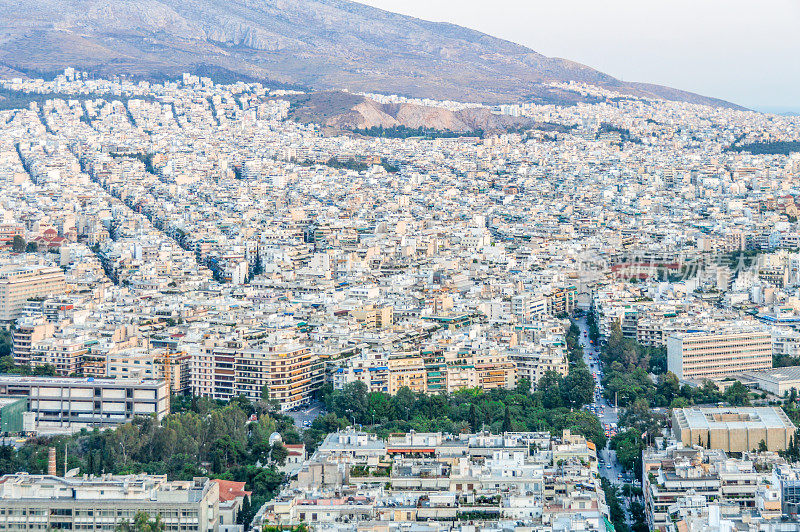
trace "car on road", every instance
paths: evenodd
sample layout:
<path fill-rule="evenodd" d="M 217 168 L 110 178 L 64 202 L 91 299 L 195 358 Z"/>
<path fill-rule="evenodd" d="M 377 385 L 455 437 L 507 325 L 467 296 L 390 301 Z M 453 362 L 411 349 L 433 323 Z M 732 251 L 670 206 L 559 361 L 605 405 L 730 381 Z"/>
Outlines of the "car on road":
<path fill-rule="evenodd" d="M 606 467 L 607 469 L 611 469 L 612 468 L 612 464 L 609 462 L 610 463 L 606 463 Z"/>

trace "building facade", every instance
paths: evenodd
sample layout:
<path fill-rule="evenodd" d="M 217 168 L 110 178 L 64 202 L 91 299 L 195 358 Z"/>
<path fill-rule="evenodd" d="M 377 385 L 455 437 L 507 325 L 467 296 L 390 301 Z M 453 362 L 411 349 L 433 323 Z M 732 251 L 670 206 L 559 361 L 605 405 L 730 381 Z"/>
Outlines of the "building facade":
<path fill-rule="evenodd" d="M 735 373 L 772 368 L 772 340 L 769 331 L 751 329 L 742 331 L 730 331 L 713 333 L 699 332 L 678 333 L 667 337 L 668 370 L 672 372 L 680 379 L 708 379 L 727 376 Z"/>
<path fill-rule="evenodd" d="M 0 528 L 9 531 L 58 530 L 116 530 L 119 525 L 126 522 L 133 523 L 136 512 L 145 511 L 152 519 L 160 515 L 166 532 L 216 532 L 219 527 L 219 484 L 204 477 L 197 477 L 190 481 L 167 481 L 166 475 L 137 475 L 90 477 L 64 477 L 18 473 L 0 477 Z"/>
<path fill-rule="evenodd" d="M 32 266 L 34 267 L 11 267 L 0 271 L 0 322 L 10 322 L 20 317 L 28 299 L 44 297 L 65 293 L 67 289 L 64 273 L 60 268 L 52 267 Z"/>
<path fill-rule="evenodd" d="M 191 388 L 194 395 L 211 397 L 215 399 L 229 400 L 241 394 L 252 400 L 261 400 L 264 390 L 268 391 L 269 399 L 278 401 L 282 410 L 288 410 L 311 402 L 313 395 L 323 382 L 323 366 L 317 355 L 308 347 L 298 344 L 286 344 L 246 347 L 229 342 L 218 345 L 208 341 L 199 352 L 192 357 Z"/>
<path fill-rule="evenodd" d="M 111 427 L 127 422 L 139 415 L 155 415 L 160 421 L 169 411 L 169 394 L 167 384 L 162 380 L 71 378 L 1 375 L 0 380 L 0 396 L 25 397 L 28 401 L 28 410 L 35 414 L 37 426 L 41 429 L 78 430 L 84 427 Z"/>

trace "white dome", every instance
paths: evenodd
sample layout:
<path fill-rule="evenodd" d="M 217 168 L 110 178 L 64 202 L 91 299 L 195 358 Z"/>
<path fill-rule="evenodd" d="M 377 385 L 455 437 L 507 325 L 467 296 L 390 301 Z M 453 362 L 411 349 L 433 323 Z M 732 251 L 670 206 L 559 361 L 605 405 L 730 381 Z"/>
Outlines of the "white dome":
<path fill-rule="evenodd" d="M 269 440 L 269 444 L 270 446 L 274 444 L 276 442 L 281 442 L 282 444 L 282 438 L 279 432 L 274 432 L 270 435 Z"/>

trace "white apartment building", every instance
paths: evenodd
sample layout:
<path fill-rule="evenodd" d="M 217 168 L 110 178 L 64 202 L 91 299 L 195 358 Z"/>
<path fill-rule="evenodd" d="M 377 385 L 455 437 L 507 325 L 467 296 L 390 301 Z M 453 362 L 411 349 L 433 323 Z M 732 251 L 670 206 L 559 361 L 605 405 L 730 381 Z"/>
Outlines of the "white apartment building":
<path fill-rule="evenodd" d="M 511 297 L 511 314 L 521 323 L 528 323 L 548 313 L 548 303 L 547 298 L 542 295 L 537 295 L 530 293 L 523 293 Z"/>
<path fill-rule="evenodd" d="M 680 379 L 711 379 L 750 370 L 767 369 L 772 367 L 772 338 L 770 332 L 760 329 L 742 328 L 716 332 L 690 332 L 673 334 L 667 338 L 668 369 Z"/>
<path fill-rule="evenodd" d="M 197 477 L 190 481 L 167 481 L 166 475 L 130 475 L 91 477 L 65 477 L 16 473 L 0 477 L 0 529 L 19 531 L 50 530 L 96 530 L 115 531 L 120 523 L 133 521 L 137 512 L 144 511 L 152 518 L 160 515 L 165 531 L 182 532 L 216 532 L 219 528 L 219 484 L 204 477 Z"/>

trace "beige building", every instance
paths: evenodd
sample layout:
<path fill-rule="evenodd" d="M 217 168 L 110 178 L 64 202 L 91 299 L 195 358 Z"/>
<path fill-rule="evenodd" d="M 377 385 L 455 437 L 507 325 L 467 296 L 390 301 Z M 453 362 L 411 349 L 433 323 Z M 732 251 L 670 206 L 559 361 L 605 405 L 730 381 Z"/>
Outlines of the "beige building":
<path fill-rule="evenodd" d="M 83 372 L 85 358 L 89 352 L 87 346 L 88 338 L 78 334 L 63 334 L 63 335 L 44 339 L 40 341 L 31 343 L 30 356 L 30 364 L 35 367 L 42 366 L 54 366 L 56 376 L 73 376 Z"/>
<path fill-rule="evenodd" d="M 16 328 L 13 334 L 13 355 L 15 364 L 26 365 L 31 363 L 31 352 L 33 344 L 39 343 L 45 339 L 53 336 L 56 330 L 56 325 L 46 320 L 45 317 L 41 316 L 28 317 L 18 320 Z"/>
<path fill-rule="evenodd" d="M 780 407 L 739 407 L 707 408 L 693 407 L 672 410 L 672 428 L 675 438 L 681 441 L 685 446 L 700 445 L 708 449 L 718 449 L 728 452 L 744 452 L 758 449 L 762 440 L 766 445 L 768 450 L 773 451 L 785 450 L 796 428 Z"/>
<path fill-rule="evenodd" d="M 474 366 L 467 366 L 449 365 L 447 368 L 447 382 L 446 380 L 447 393 L 451 394 L 461 389 L 468 388 L 474 388 L 478 386 L 478 374 Z"/>
<path fill-rule="evenodd" d="M 771 335 L 768 331 L 752 329 L 712 333 L 698 332 L 676 333 L 667 338 L 667 348 L 668 370 L 672 372 L 680 379 L 712 379 L 746 371 L 772 368 L 772 344 Z"/>
<path fill-rule="evenodd" d="M 393 323 L 393 306 L 386 306 L 366 305 L 358 309 L 352 311 L 351 314 L 356 321 L 368 328 L 383 328 L 390 327 Z"/>
<path fill-rule="evenodd" d="M 105 375 L 112 378 L 137 379 L 166 379 L 165 371 L 169 373 L 169 384 L 171 392 L 180 392 L 189 388 L 190 376 L 189 366 L 190 358 L 186 353 L 165 353 L 160 350 L 141 348 L 131 348 L 115 352 L 111 352 L 106 355 Z"/>
<path fill-rule="evenodd" d="M 401 387 L 407 387 L 413 391 L 427 393 L 427 372 L 424 360 L 421 356 L 417 355 L 406 356 L 391 358 L 386 362 L 389 369 L 389 394 L 394 395 Z"/>
<path fill-rule="evenodd" d="M 229 400 L 239 395 L 244 395 L 253 401 L 261 399 L 265 385 L 269 392 L 269 399 L 278 401 L 282 410 L 286 410 L 310 403 L 314 393 L 322 383 L 323 368 L 318 356 L 309 348 L 299 344 L 260 345 L 249 347 L 244 346 L 238 341 L 225 341 L 218 345 L 210 339 L 199 353 L 192 354 L 191 387 L 193 395 L 212 397 L 216 399 Z"/>
<path fill-rule="evenodd" d="M 510 360 L 506 354 L 490 352 L 490 353 L 479 355 L 474 355 L 474 364 L 478 377 L 478 386 L 485 390 L 496 388 L 513 388 L 516 384 L 516 365 Z"/>
<path fill-rule="evenodd" d="M 204 477 L 197 477 L 190 481 L 167 481 L 166 475 L 136 475 L 89 477 L 64 477 L 18 473 L 0 477 L 0 529 L 21 531 L 60 530 L 98 530 L 115 531 L 119 524 L 127 521 L 132 524 L 137 511 L 145 511 L 152 519 L 160 515 L 165 531 L 183 532 L 187 531 L 216 532 L 219 528 L 219 484 Z"/>
<path fill-rule="evenodd" d="M 8 267 L 0 270 L 0 322 L 10 322 L 20 317 L 28 299 L 45 297 L 65 293 L 67 289 L 64 273 L 61 269 L 55 267 L 33 266 L 31 267 Z"/>

